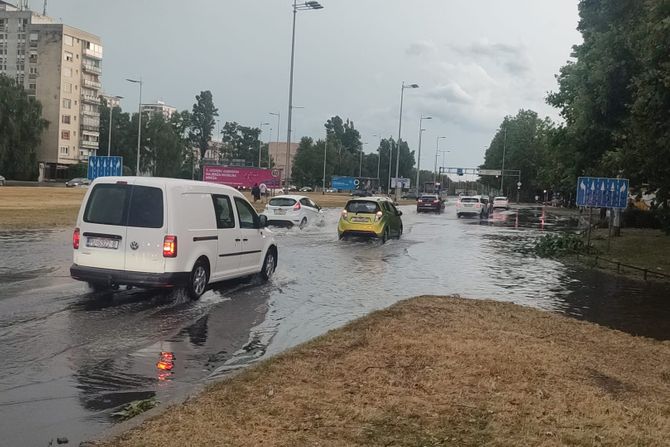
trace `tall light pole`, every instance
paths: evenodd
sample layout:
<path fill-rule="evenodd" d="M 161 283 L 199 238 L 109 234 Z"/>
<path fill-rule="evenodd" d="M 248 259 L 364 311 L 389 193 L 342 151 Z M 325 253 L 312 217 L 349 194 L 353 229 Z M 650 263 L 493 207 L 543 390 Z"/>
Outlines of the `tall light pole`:
<path fill-rule="evenodd" d="M 114 107 L 112 103 L 110 106 L 109 125 L 108 147 L 108 152 L 107 156 L 109 157 L 111 154 L 111 143 L 112 137 L 113 115 L 113 111 Z M 112 98 L 116 100 L 119 100 L 124 98 L 121 96 L 113 96 Z"/>
<path fill-rule="evenodd" d="M 446 139 L 446 136 L 439 136 L 437 137 L 436 138 L 436 153 L 435 157 L 434 174 L 434 183 L 438 182 L 437 181 L 438 172 L 437 166 L 438 154 L 440 153 L 439 148 L 439 143 L 441 139 Z"/>
<path fill-rule="evenodd" d="M 403 106 L 404 90 L 408 88 L 414 89 L 419 88 L 419 85 L 414 83 L 414 84 L 405 85 L 403 80 L 401 88 L 400 108 L 399 119 L 399 125 L 397 145 L 396 170 L 396 180 L 399 176 L 399 167 L 400 145 L 402 125 L 402 112 Z M 400 185 L 396 182 L 395 196 L 395 200 L 397 200 L 400 193 Z"/>
<path fill-rule="evenodd" d="M 268 156 L 267 158 L 268 162 L 267 167 L 268 165 L 268 169 L 271 169 L 271 165 L 270 148 L 270 144 L 272 140 L 272 136 L 273 128 L 271 127 L 267 130 L 269 130 L 268 143 Z"/>
<path fill-rule="evenodd" d="M 260 122 L 259 126 L 259 130 L 260 130 L 258 138 L 259 163 L 258 166 L 260 169 L 262 166 L 262 149 L 261 138 L 263 126 L 269 126 L 269 123 Z M 269 148 L 268 151 L 269 153 Z"/>
<path fill-rule="evenodd" d="M 130 79 L 126 79 L 127 81 L 132 83 L 139 84 L 139 95 L 138 118 L 138 129 L 137 152 L 136 176 L 140 176 L 140 155 L 141 135 L 142 113 L 142 92 L 143 82 L 140 76 L 139 80 Z"/>
<path fill-rule="evenodd" d="M 270 115 L 278 117 L 277 118 L 277 139 L 276 150 L 280 149 L 279 148 L 280 140 L 280 113 L 278 112 L 269 112 Z M 268 157 L 271 161 L 270 151 L 268 148 Z M 269 167 L 272 168 L 271 163 L 270 161 L 269 163 Z"/>
<path fill-rule="evenodd" d="M 419 136 L 418 148 L 417 165 L 416 184 L 417 196 L 420 192 L 420 168 L 421 152 L 422 134 L 426 129 L 423 128 L 422 125 L 423 120 L 429 120 L 433 118 L 429 116 L 424 117 L 422 114 L 420 117 Z"/>
<path fill-rule="evenodd" d="M 328 130 L 326 130 L 326 138 L 324 144 L 323 170 L 322 191 L 322 195 L 325 195 L 326 183 L 326 164 L 327 158 L 328 136 Z"/>
<path fill-rule="evenodd" d="M 378 189 L 379 191 L 381 187 L 380 172 L 381 152 L 381 147 L 379 143 L 378 145 L 377 151 L 378 153 L 378 160 L 377 173 Z M 381 136 L 377 134 L 374 134 L 373 137 L 376 137 L 381 139 Z"/>
<path fill-rule="evenodd" d="M 298 11 L 309 10 L 316 10 L 323 9 L 323 6 L 317 1 L 313 0 L 298 4 L 296 0 L 294 0 L 293 5 L 292 39 L 291 49 L 290 70 L 289 95 L 287 133 L 287 161 L 285 179 L 287 188 L 289 183 L 291 136 L 292 115 L 293 103 L 293 91 L 294 69 L 295 43 L 296 15 Z"/>
<path fill-rule="evenodd" d="M 507 130 L 507 126 L 505 126 L 504 130 L 503 151 L 502 163 L 501 176 L 500 193 L 501 195 L 505 195 L 503 190 L 504 178 L 505 161 L 506 145 Z"/>
<path fill-rule="evenodd" d="M 368 142 L 363 142 L 361 146 L 360 152 L 359 169 L 359 178 L 363 177 L 362 176 L 362 168 L 363 152 L 363 148 L 367 143 Z"/>

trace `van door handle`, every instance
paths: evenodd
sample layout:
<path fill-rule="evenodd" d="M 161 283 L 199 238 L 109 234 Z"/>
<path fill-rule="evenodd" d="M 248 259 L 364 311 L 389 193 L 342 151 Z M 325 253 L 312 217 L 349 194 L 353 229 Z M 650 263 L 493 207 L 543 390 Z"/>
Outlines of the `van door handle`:
<path fill-rule="evenodd" d="M 245 242 L 247 242 L 249 240 L 245 238 L 245 239 L 242 240 Z"/>
<path fill-rule="evenodd" d="M 236 242 L 240 242 L 242 240 L 238 238 L 239 239 L 235 239 Z"/>

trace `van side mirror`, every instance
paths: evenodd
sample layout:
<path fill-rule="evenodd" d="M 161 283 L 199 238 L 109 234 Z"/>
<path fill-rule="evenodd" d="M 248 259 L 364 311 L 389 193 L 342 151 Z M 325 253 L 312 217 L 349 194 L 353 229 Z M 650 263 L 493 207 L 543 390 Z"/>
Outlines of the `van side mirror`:
<path fill-rule="evenodd" d="M 260 215 L 259 218 L 259 228 L 266 228 L 268 225 L 267 215 Z"/>
<path fill-rule="evenodd" d="M 399 211 L 398 209 L 397 214 L 398 216 L 402 216 L 403 215 L 402 211 Z"/>

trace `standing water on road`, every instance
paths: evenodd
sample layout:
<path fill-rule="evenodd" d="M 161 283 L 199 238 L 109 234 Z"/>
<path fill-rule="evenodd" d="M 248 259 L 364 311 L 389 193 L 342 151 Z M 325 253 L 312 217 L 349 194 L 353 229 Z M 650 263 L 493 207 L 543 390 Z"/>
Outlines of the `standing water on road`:
<path fill-rule="evenodd" d="M 83 284 L 69 280 L 68 272 L 71 259 L 70 231 L 0 233 L 0 393 L 0 429 L 3 445 L 46 445 L 58 436 L 67 436 L 72 444 L 95 436 L 114 422 L 110 414 L 132 400 L 152 398 L 165 402 L 190 390 L 195 385 L 305 341 L 366 314 L 415 295 L 432 294 L 502 300 L 562 313 L 640 335 L 670 340 L 670 304 L 666 285 L 640 283 L 531 256 L 518 250 L 545 232 L 575 224 L 569 220 L 535 208 L 497 212 L 489 220 L 458 219 L 450 206 L 443 215 L 416 214 L 411 207 L 403 207 L 404 237 L 385 243 L 337 240 L 336 226 L 340 210 L 327 210 L 324 226 L 275 230 L 280 247 L 279 266 L 273 280 L 268 284 L 240 281 L 218 286 L 193 303 L 176 292 L 169 294 L 139 290 L 123 291 L 111 297 L 91 294 Z M 161 351 L 173 352 L 176 358 L 172 372 L 156 370 Z"/>

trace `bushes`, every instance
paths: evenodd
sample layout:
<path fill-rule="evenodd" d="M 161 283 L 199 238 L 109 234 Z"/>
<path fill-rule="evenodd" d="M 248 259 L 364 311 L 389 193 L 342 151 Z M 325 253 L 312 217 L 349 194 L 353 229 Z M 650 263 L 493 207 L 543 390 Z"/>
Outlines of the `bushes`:
<path fill-rule="evenodd" d="M 585 244 L 582 236 L 574 233 L 551 233 L 540 238 L 536 241 L 533 252 L 542 257 L 550 257 L 578 253 L 584 250 Z"/>
<path fill-rule="evenodd" d="M 658 211 L 648 211 L 635 208 L 627 208 L 623 214 L 623 226 L 627 228 L 643 228 L 658 229 L 662 227 L 657 216 Z"/>

